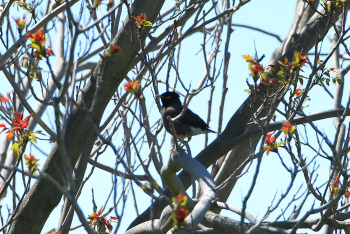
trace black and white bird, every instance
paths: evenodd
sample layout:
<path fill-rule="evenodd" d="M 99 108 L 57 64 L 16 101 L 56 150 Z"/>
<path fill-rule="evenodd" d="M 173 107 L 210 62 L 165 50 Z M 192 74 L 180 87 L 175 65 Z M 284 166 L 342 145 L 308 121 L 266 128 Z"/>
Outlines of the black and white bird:
<path fill-rule="evenodd" d="M 173 123 L 176 134 L 178 138 L 184 139 L 187 137 L 189 141 L 192 136 L 200 134 L 211 133 L 216 133 L 210 129 L 207 123 L 202 120 L 198 115 L 193 113 L 188 107 L 183 116 Z M 162 107 L 160 111 L 162 117 L 162 121 L 165 128 L 167 132 L 173 135 L 173 130 L 172 132 L 171 126 L 169 122 L 168 117 L 169 116 L 173 118 L 179 115 L 183 109 L 183 106 L 181 102 L 179 97 L 180 97 L 178 93 L 174 92 L 166 92 L 156 97 L 161 98 L 162 103 Z"/>

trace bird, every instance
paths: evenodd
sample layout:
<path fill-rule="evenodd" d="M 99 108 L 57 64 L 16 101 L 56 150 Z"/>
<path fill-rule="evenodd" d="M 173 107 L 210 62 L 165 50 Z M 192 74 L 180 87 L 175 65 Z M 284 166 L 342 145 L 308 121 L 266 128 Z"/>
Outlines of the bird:
<path fill-rule="evenodd" d="M 211 130 L 206 122 L 203 121 L 198 115 L 193 113 L 188 107 L 183 116 L 176 121 L 172 122 L 175 130 L 176 136 L 182 140 L 186 138 L 190 141 L 192 136 L 200 134 L 211 133 L 215 133 L 215 131 Z M 160 98 L 162 103 L 162 107 L 160 111 L 162 119 L 162 121 L 166 131 L 172 135 L 174 135 L 169 122 L 168 117 L 169 116 L 173 118 L 179 115 L 183 109 L 183 106 L 180 100 L 179 93 L 169 91 L 156 96 Z"/>

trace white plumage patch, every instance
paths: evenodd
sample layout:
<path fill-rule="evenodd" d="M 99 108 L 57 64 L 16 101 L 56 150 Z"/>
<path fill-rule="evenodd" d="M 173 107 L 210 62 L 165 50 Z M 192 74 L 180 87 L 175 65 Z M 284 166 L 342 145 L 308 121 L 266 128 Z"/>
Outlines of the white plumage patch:
<path fill-rule="evenodd" d="M 191 127 L 191 134 L 192 136 L 195 135 L 206 133 L 210 133 L 210 131 L 208 130 L 204 130 L 200 128 Z"/>

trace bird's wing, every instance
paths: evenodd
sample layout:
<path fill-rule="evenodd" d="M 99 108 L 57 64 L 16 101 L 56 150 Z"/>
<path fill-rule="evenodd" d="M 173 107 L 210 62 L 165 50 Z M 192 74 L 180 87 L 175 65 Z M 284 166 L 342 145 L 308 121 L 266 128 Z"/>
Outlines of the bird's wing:
<path fill-rule="evenodd" d="M 210 128 L 209 127 L 198 115 L 194 113 L 189 109 L 187 109 L 183 117 L 179 119 L 179 122 L 190 125 L 191 126 L 197 128 L 206 129 Z"/>

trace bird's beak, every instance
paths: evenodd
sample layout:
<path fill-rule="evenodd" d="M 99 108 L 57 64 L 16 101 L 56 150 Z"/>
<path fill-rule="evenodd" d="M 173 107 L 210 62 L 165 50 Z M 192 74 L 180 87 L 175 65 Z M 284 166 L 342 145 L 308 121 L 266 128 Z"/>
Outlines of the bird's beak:
<path fill-rule="evenodd" d="M 163 98 L 163 96 L 158 94 L 155 96 L 158 98 Z"/>

